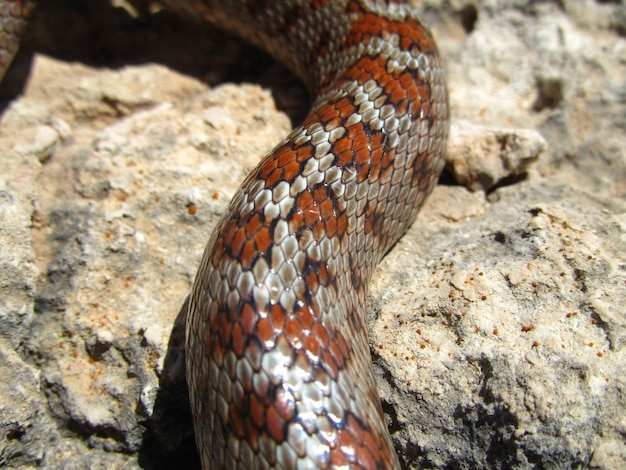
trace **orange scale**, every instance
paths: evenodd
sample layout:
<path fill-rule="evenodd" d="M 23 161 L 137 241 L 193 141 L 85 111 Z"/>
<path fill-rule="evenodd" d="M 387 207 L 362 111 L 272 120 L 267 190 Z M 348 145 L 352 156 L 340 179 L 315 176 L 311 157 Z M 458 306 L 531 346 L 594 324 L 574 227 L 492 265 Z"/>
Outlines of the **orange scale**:
<path fill-rule="evenodd" d="M 300 349 L 302 346 L 302 336 L 303 332 L 301 324 L 295 319 L 292 318 L 287 320 L 285 327 L 285 335 L 290 345 L 295 349 Z"/>
<path fill-rule="evenodd" d="M 254 238 L 256 245 L 257 251 L 260 253 L 264 253 L 268 250 L 272 243 L 272 239 L 268 226 L 263 226 L 259 231 Z"/>
<path fill-rule="evenodd" d="M 235 220 L 231 220 L 228 224 L 224 231 L 224 238 L 227 242 L 228 241 L 232 240 L 235 236 L 236 232 L 238 229 L 237 221 Z"/>
<path fill-rule="evenodd" d="M 353 136 L 353 143 L 352 148 L 355 152 L 363 149 L 367 150 L 369 142 L 368 136 L 366 132 L 361 132 L 358 134 Z M 352 133 L 352 129 L 358 126 L 357 125 L 350 127 L 350 134 Z M 363 125 L 359 125 L 358 128 L 363 129 Z"/>
<path fill-rule="evenodd" d="M 356 182 L 358 183 L 362 183 L 369 180 L 369 173 L 370 167 L 366 165 L 362 165 L 364 166 L 359 167 L 356 175 Z"/>
<path fill-rule="evenodd" d="M 362 445 L 365 440 L 365 430 L 361 426 L 357 420 L 351 412 L 346 421 L 346 430 L 352 438 L 355 445 Z"/>
<path fill-rule="evenodd" d="M 372 150 L 371 156 L 370 158 L 371 162 L 371 166 L 379 167 L 382 163 L 385 157 L 385 154 L 384 147 L 381 145 Z"/>
<path fill-rule="evenodd" d="M 222 258 L 224 254 L 224 248 L 225 244 L 224 239 L 219 239 L 215 247 L 214 252 L 214 256 L 212 260 L 211 261 L 213 266 L 217 266 L 222 259 Z"/>
<path fill-rule="evenodd" d="M 255 233 L 261 228 L 262 224 L 260 217 L 261 216 L 257 213 L 250 218 L 244 227 L 246 234 L 247 238 L 252 238 Z"/>
<path fill-rule="evenodd" d="M 326 230 L 327 235 L 332 238 L 336 235 L 337 225 L 337 220 L 335 217 L 331 217 L 325 220 Z"/>
<path fill-rule="evenodd" d="M 357 452 L 356 460 L 358 464 L 361 468 L 370 468 L 372 469 L 377 467 L 377 461 L 381 461 L 379 457 L 379 452 L 376 452 L 376 456 L 372 455 L 372 453 L 369 448 L 364 447 L 360 447 Z"/>
<path fill-rule="evenodd" d="M 294 181 L 296 177 L 300 174 L 300 165 L 297 161 L 293 161 L 284 168 L 283 172 L 283 176 L 284 180 L 290 183 Z"/>
<path fill-rule="evenodd" d="M 276 164 L 277 167 L 282 168 L 284 167 L 294 160 L 295 156 L 293 151 L 286 151 L 284 152 L 280 151 L 281 155 L 279 157 L 278 152 L 275 154 Z M 289 148 L 287 147 L 283 147 L 280 150 Z"/>
<path fill-rule="evenodd" d="M 320 114 L 320 122 L 328 122 L 335 118 L 337 116 L 337 112 L 336 108 L 332 105 L 327 105 L 320 109 L 319 116 Z M 325 129 L 328 130 L 332 130 L 332 128 L 330 129 Z M 326 128 L 328 124 L 324 127 Z"/>
<path fill-rule="evenodd" d="M 370 152 L 369 148 L 365 147 L 360 149 L 355 153 L 354 158 L 354 164 L 359 166 L 359 174 L 361 171 L 364 167 L 367 170 L 369 166 Z"/>
<path fill-rule="evenodd" d="M 410 100 L 408 99 L 403 99 L 402 101 L 398 102 L 395 103 L 395 112 L 396 116 L 403 116 L 407 114 L 407 109 L 410 102 Z"/>
<path fill-rule="evenodd" d="M 297 210 L 304 212 L 308 208 L 314 204 L 314 199 L 313 195 L 309 189 L 304 191 L 298 195 L 295 201 L 295 206 Z"/>
<path fill-rule="evenodd" d="M 394 89 L 398 86 L 396 80 L 391 76 L 387 74 L 384 74 L 376 80 L 378 85 L 384 90 L 386 94 L 388 94 Z"/>
<path fill-rule="evenodd" d="M 423 101 L 429 101 L 431 97 L 430 93 L 431 91 L 428 86 L 427 86 L 423 84 L 418 87 L 417 91 L 419 98 Z"/>
<path fill-rule="evenodd" d="M 342 127 L 342 121 L 340 115 L 340 111 L 336 108 L 334 108 L 334 115 L 330 118 L 325 126 L 325 131 L 329 132 L 338 128 Z"/>
<path fill-rule="evenodd" d="M 229 421 L 230 427 L 236 436 L 241 440 L 244 436 L 244 427 L 235 405 L 231 404 L 229 408 Z"/>
<path fill-rule="evenodd" d="M 378 59 L 374 59 L 370 57 L 366 56 L 359 60 L 359 64 L 362 69 L 367 72 L 370 73 L 378 67 L 377 63 Z"/>
<path fill-rule="evenodd" d="M 327 348 L 330 342 L 329 334 L 327 328 L 320 322 L 316 322 L 312 329 L 312 333 L 317 339 L 317 340 L 323 348 Z"/>
<path fill-rule="evenodd" d="M 245 233 L 245 229 L 242 228 L 237 231 L 234 236 L 230 242 L 230 247 L 231 253 L 234 258 L 238 257 L 243 247 L 243 244 L 246 242 L 247 238 Z"/>
<path fill-rule="evenodd" d="M 297 315 L 297 319 L 304 331 L 310 331 L 314 325 L 316 316 L 312 310 L 307 305 L 298 311 Z"/>
<path fill-rule="evenodd" d="M 331 354 L 327 351 L 322 351 L 322 362 L 324 370 L 332 377 L 332 379 L 336 381 L 338 379 L 339 369 Z"/>
<path fill-rule="evenodd" d="M 380 452 L 381 441 L 380 443 L 380 436 L 372 434 L 371 431 L 365 431 L 363 443 L 363 447 L 375 451 L 378 456 Z"/>
<path fill-rule="evenodd" d="M 331 450 L 329 457 L 329 462 L 330 468 L 339 468 L 343 467 L 348 468 L 351 463 L 351 460 L 346 453 L 344 453 L 342 449 L 338 447 L 336 447 Z"/>
<path fill-rule="evenodd" d="M 308 128 L 313 124 L 317 122 L 317 115 L 315 114 L 309 114 L 301 124 L 301 127 L 306 128 Z"/>
<path fill-rule="evenodd" d="M 255 332 L 262 345 L 263 348 L 266 349 L 273 347 L 275 343 L 274 339 L 275 335 L 274 329 L 270 323 L 269 319 L 265 318 L 260 318 L 256 326 Z"/>
<path fill-rule="evenodd" d="M 336 339 L 334 341 L 330 342 L 328 350 L 331 355 L 339 368 L 345 368 L 345 357 L 342 352 Z"/>
<path fill-rule="evenodd" d="M 345 214 L 341 214 L 336 220 L 337 220 L 337 225 L 336 232 L 339 236 L 343 236 L 346 233 L 348 225 L 347 217 Z"/>
<path fill-rule="evenodd" d="M 332 201 L 328 197 L 319 204 L 321 220 L 323 221 L 327 221 L 335 217 L 334 209 Z"/>
<path fill-rule="evenodd" d="M 373 148 L 382 147 L 384 139 L 384 134 L 381 132 L 379 132 L 375 134 L 370 138 L 370 147 Z"/>
<path fill-rule="evenodd" d="M 352 106 L 349 98 L 345 97 L 344 97 L 338 100 L 335 106 L 339 109 L 343 109 L 347 107 L 351 107 Z"/>
<path fill-rule="evenodd" d="M 246 337 L 244 333 L 243 327 L 238 323 L 233 326 L 232 331 L 231 342 L 233 350 L 238 357 L 241 358 L 245 350 L 245 343 Z"/>
<path fill-rule="evenodd" d="M 399 78 L 399 82 L 402 87 L 406 89 L 407 89 L 414 84 L 414 80 L 413 76 L 409 73 L 403 73 Z"/>
<path fill-rule="evenodd" d="M 315 364 L 319 364 L 319 358 L 321 350 L 319 342 L 311 335 L 307 335 L 304 339 L 303 344 L 303 348 L 309 361 Z"/>
<path fill-rule="evenodd" d="M 373 229 L 374 223 L 373 217 L 368 217 L 370 216 L 366 217 L 366 222 L 364 228 L 364 233 L 367 234 L 371 233 Z"/>
<path fill-rule="evenodd" d="M 304 216 L 302 212 L 295 212 L 290 218 L 288 222 L 290 232 L 293 233 L 297 233 L 304 225 Z"/>
<path fill-rule="evenodd" d="M 350 433 L 345 429 L 340 429 L 337 434 L 337 447 L 349 457 L 351 461 L 354 461 L 356 456 L 354 450 L 359 446 L 360 442 L 355 438 L 354 434 Z"/>
<path fill-rule="evenodd" d="M 406 94 L 407 94 L 406 90 L 400 87 L 396 87 L 396 88 L 392 90 L 390 94 L 390 98 L 393 103 L 399 103 L 406 98 Z"/>
<path fill-rule="evenodd" d="M 226 315 L 222 315 L 220 318 L 220 324 L 219 328 L 221 337 L 221 341 L 219 342 L 223 342 L 225 343 L 229 341 L 231 332 L 232 325 L 229 321 Z"/>
<path fill-rule="evenodd" d="M 244 245 L 239 258 L 242 268 L 247 269 L 251 269 L 253 264 L 256 259 L 257 251 L 255 246 L 255 242 L 252 240 L 248 240 Z"/>
<path fill-rule="evenodd" d="M 256 312 L 249 303 L 244 303 L 241 309 L 241 312 L 239 316 L 239 324 L 243 327 L 243 332 L 247 335 L 251 335 L 255 329 L 256 323 L 259 317 Z"/>
<path fill-rule="evenodd" d="M 254 428 L 250 420 L 246 420 L 245 423 L 246 432 L 245 433 L 245 439 L 248 443 L 253 451 L 258 454 L 259 448 L 259 435 L 258 430 Z"/>
<path fill-rule="evenodd" d="M 320 218 L 319 212 L 319 208 L 314 204 L 305 209 L 304 215 L 304 222 L 307 227 L 314 229 L 316 223 Z M 316 240 L 320 240 L 317 237 Z"/>
<path fill-rule="evenodd" d="M 316 293 L 319 288 L 320 284 L 319 278 L 316 272 L 312 271 L 311 271 L 306 275 L 307 285 L 310 291 L 314 294 Z M 309 327 L 311 326 L 310 324 Z"/>
<path fill-rule="evenodd" d="M 338 155 L 345 151 L 350 149 L 351 147 L 351 142 L 347 137 L 346 139 L 345 137 L 340 139 L 336 142 L 335 143 L 333 148 L 335 155 Z"/>
<path fill-rule="evenodd" d="M 283 170 L 279 168 L 275 168 L 265 179 L 265 187 L 268 188 L 272 188 L 276 186 L 276 184 L 283 180 Z"/>
<path fill-rule="evenodd" d="M 338 155 L 337 164 L 337 166 L 341 168 L 345 167 L 353 162 L 354 155 L 352 150 L 347 150 Z M 347 139 L 344 139 L 348 142 L 349 145 L 352 142 Z"/>
<path fill-rule="evenodd" d="M 283 308 L 280 304 L 274 304 L 271 308 L 268 317 L 270 320 L 275 331 L 282 331 L 284 328 L 286 320 L 286 316 L 285 312 Z"/>
<path fill-rule="evenodd" d="M 338 347 L 341 352 L 341 356 L 344 357 L 349 357 L 350 353 L 350 350 L 345 340 L 341 334 L 337 332 L 335 339 L 336 342 Z"/>
<path fill-rule="evenodd" d="M 266 429 L 271 438 L 275 440 L 277 444 L 282 443 L 285 439 L 285 422 L 276 410 L 274 406 L 270 406 L 267 411 L 266 416 Z"/>
<path fill-rule="evenodd" d="M 395 150 L 391 150 L 383 154 L 382 165 L 386 168 L 393 167 L 394 162 L 395 158 Z"/>
<path fill-rule="evenodd" d="M 312 230 L 313 236 L 315 240 L 320 241 L 324 238 L 328 237 L 327 236 L 324 223 L 320 221 L 319 220 L 313 224 L 310 225 Z"/>
<path fill-rule="evenodd" d="M 212 359 L 215 363 L 218 368 L 222 368 L 223 364 L 224 354 L 224 348 L 220 341 L 217 341 L 213 342 L 213 347 L 211 357 Z"/>
<path fill-rule="evenodd" d="M 249 406 L 248 413 L 251 420 L 258 430 L 264 428 L 265 418 L 265 409 L 263 405 L 259 400 L 255 394 L 251 394 L 253 395 L 249 395 Z"/>

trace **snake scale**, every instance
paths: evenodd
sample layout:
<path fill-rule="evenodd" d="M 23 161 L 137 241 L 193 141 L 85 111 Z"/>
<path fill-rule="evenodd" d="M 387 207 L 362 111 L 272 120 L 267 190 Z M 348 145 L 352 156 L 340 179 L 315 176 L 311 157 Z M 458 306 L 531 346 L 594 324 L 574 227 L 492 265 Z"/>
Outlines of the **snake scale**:
<path fill-rule="evenodd" d="M 271 54 L 304 82 L 314 99 L 310 115 L 265 157 L 237 191 L 206 247 L 191 294 L 186 336 L 187 375 L 197 444 L 204 468 L 344 468 L 381 469 L 400 468 L 387 427 L 372 373 L 364 310 L 369 279 L 376 264 L 412 223 L 443 168 L 449 118 L 444 73 L 434 40 L 409 5 L 389 0 L 174 0 L 165 3 L 177 11 L 199 17 L 238 35 Z M 14 53 L 31 2 L 0 0 L 0 74 Z"/>

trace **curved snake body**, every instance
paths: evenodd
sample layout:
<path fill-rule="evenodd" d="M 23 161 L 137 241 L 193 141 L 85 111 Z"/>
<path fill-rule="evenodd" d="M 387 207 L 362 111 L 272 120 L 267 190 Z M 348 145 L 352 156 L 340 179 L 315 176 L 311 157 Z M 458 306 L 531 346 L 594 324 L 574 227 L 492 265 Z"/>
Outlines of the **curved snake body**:
<path fill-rule="evenodd" d="M 170 0 L 170 7 L 205 19 L 244 38 L 269 52 L 301 78 L 315 98 L 309 116 L 260 163 L 237 192 L 207 244 L 191 294 L 186 339 L 187 374 L 198 447 L 204 468 L 399 468 L 398 461 L 385 422 L 371 367 L 364 310 L 368 283 L 375 265 L 413 221 L 442 170 L 448 125 L 447 95 L 442 65 L 434 42 L 411 8 L 401 2 L 377 0 Z"/>

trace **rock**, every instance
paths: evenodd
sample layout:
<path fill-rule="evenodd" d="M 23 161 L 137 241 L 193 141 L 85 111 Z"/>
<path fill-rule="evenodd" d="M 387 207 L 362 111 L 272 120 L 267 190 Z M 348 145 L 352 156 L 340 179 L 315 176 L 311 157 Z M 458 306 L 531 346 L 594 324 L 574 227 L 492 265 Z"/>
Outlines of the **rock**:
<path fill-rule="evenodd" d="M 589 466 L 608 469 L 626 467 L 624 445 L 626 302 L 626 140 L 623 130 L 626 45 L 619 22 L 624 7 L 614 2 L 533 2 L 527 6 L 512 2 L 427 3 L 440 9 L 425 9 L 424 22 L 432 26 L 448 70 L 453 121 L 448 168 L 456 168 L 437 187 L 416 223 L 382 261 L 370 288 L 368 319 L 375 372 L 388 422 L 404 468 L 561 468 Z M 184 304 L 207 239 L 238 185 L 259 160 L 281 140 L 306 109 L 279 67 L 251 60 L 247 46 L 161 12 L 137 22 L 131 15 L 103 4 L 91 18 L 42 3 L 28 42 L 36 51 L 22 95 L 5 107 L 0 130 L 0 357 L 1 464 L 10 467 L 150 468 L 197 467 L 184 378 Z M 276 110 L 276 103 L 288 103 L 289 116 Z M 17 64 L 9 83 L 27 69 Z M 77 26 L 68 32 L 67 17 Z"/>
<path fill-rule="evenodd" d="M 448 146 L 448 156 L 447 163 L 456 181 L 474 191 L 489 191 L 499 184 L 519 178 L 526 174 L 531 164 L 537 161 L 540 156 L 546 149 L 547 145 L 543 137 L 536 131 L 528 129 L 509 130 L 476 126 L 464 121 L 453 126 Z"/>

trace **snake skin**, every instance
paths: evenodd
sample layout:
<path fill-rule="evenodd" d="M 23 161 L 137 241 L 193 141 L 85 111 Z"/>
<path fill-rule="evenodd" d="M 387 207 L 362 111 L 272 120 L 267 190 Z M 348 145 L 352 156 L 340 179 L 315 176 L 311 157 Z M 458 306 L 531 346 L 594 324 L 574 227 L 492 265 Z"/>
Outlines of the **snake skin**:
<path fill-rule="evenodd" d="M 239 189 L 207 244 L 191 294 L 186 336 L 187 373 L 197 444 L 204 468 L 222 469 L 309 468 L 399 469 L 399 463 L 385 422 L 372 371 L 364 311 L 368 284 L 374 267 L 413 221 L 442 170 L 448 127 L 448 102 L 443 69 L 435 43 L 419 21 L 414 10 L 400 2 L 377 0 L 165 0 L 172 9 L 204 19 L 243 37 L 271 54 L 300 77 L 315 98 L 309 116 L 260 163 Z M 19 8 L 4 16 L 1 8 L 22 3 L 0 0 L 0 18 L 19 18 Z"/>
<path fill-rule="evenodd" d="M 28 19 L 34 7 L 34 3 L 29 0 L 0 0 L 0 82 L 19 48 L 19 42 L 22 35 Z"/>

